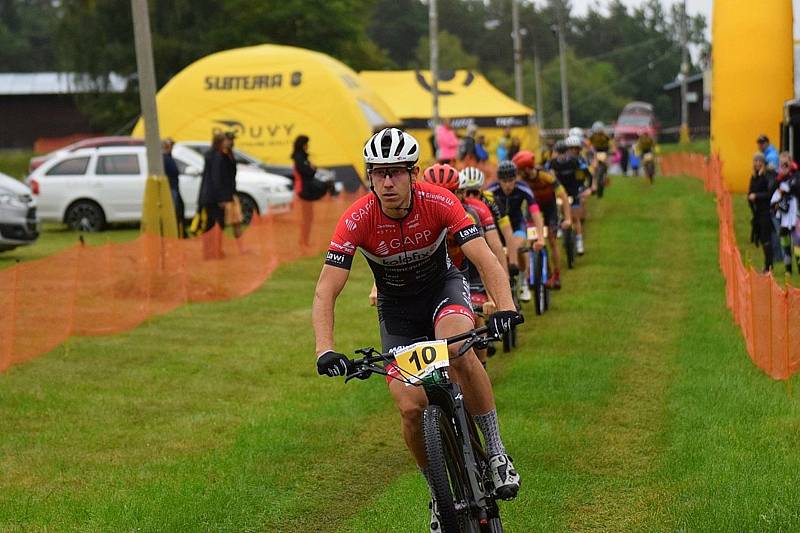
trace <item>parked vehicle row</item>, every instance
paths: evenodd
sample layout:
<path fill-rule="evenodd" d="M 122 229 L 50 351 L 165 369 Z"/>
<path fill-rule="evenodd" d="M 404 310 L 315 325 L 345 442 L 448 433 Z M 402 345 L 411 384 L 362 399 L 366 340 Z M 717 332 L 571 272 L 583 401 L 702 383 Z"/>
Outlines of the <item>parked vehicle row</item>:
<path fill-rule="evenodd" d="M 9 250 L 35 242 L 39 234 L 39 220 L 37 216 L 37 206 L 30 189 L 18 180 L 4 174 L 0 173 L 0 252 Z"/>
<path fill-rule="evenodd" d="M 136 143 L 127 142 L 126 138 L 108 138 L 107 144 L 95 139 L 94 146 L 67 147 L 52 154 L 43 161 L 37 161 L 34 169 L 26 180 L 38 200 L 39 212 L 42 221 L 64 222 L 74 229 L 85 231 L 101 231 L 107 223 L 140 221 L 141 217 L 147 170 L 145 147 L 138 138 Z M 288 205 L 292 200 L 292 180 L 284 176 L 266 172 L 254 165 L 242 164 L 237 167 L 237 189 L 246 221 L 254 214 L 261 214 L 273 209 Z M 185 203 L 184 215 L 188 220 L 195 215 L 204 161 L 198 150 L 183 143 L 176 143 L 172 153 L 180 172 L 180 190 Z"/>

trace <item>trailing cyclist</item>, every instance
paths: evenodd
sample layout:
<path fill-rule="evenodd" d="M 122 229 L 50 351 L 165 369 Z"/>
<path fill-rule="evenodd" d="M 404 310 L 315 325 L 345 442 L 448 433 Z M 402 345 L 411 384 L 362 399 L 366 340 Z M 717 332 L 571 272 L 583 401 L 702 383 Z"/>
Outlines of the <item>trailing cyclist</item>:
<path fill-rule="evenodd" d="M 519 175 L 523 181 L 529 185 L 543 216 L 544 224 L 548 229 L 547 239 L 550 245 L 550 253 L 548 257 L 552 257 L 552 288 L 561 289 L 560 271 L 561 257 L 557 242 L 559 226 L 559 218 L 557 198 L 561 199 L 564 210 L 564 218 L 560 226 L 565 230 L 570 228 L 572 224 L 571 208 L 567 193 L 562 185 L 554 175 L 535 166 L 535 157 L 533 153 L 528 151 L 519 151 L 512 160 L 517 166 Z"/>
<path fill-rule="evenodd" d="M 575 234 L 575 249 L 580 256 L 584 253 L 583 230 L 582 223 L 584 218 L 583 197 L 590 194 L 586 188 L 587 176 L 589 184 L 591 184 L 591 174 L 585 161 L 580 156 L 580 140 L 573 137 L 568 139 L 570 147 L 566 141 L 560 141 L 556 143 L 557 157 L 550 162 L 548 170 L 552 171 L 558 180 L 564 187 L 571 201 L 569 204 L 571 208 L 571 219 Z M 572 148 L 572 154 L 567 150 Z"/>
<path fill-rule="evenodd" d="M 655 142 L 652 137 L 645 132 L 639 138 L 635 146 L 635 150 L 641 160 L 643 169 L 648 180 L 652 185 L 654 179 L 655 171 L 655 157 L 654 159 Z"/>
<path fill-rule="evenodd" d="M 466 201 L 464 193 L 460 188 L 460 174 L 455 168 L 447 164 L 435 164 L 422 172 L 424 182 L 444 188 L 455 194 L 468 216 L 478 229 L 501 264 L 505 263 L 505 254 L 497 232 L 492 214 L 484 204 L 477 200 Z M 465 256 L 453 234 L 447 234 L 447 248 L 448 254 L 467 282 L 469 286 L 472 307 L 480 304 L 482 314 L 484 307 L 493 311 L 496 307 L 493 301 L 488 295 L 487 290 L 478 270 Z M 487 349 L 475 349 L 479 360 L 485 366 L 487 358 Z M 484 320 L 479 313 L 476 317 L 476 326 L 482 326 Z M 479 171 L 473 167 L 466 167 L 469 169 Z"/>
<path fill-rule="evenodd" d="M 527 263 L 519 260 L 518 251 L 527 239 L 526 220 L 526 210 L 537 230 L 539 238 L 534 244 L 534 248 L 537 252 L 544 247 L 543 232 L 543 219 L 532 190 L 527 184 L 517 179 L 517 172 L 516 165 L 511 161 L 502 161 L 498 166 L 497 171 L 498 181 L 490 185 L 488 189 L 494 196 L 495 200 L 502 211 L 509 216 L 513 232 L 511 240 L 506 242 L 508 258 L 515 257 L 523 272 L 527 267 Z M 524 302 L 530 301 L 531 293 L 526 283 L 521 284 L 520 299 Z M 523 211 L 523 205 L 528 207 Z"/>
<path fill-rule="evenodd" d="M 487 319 L 488 332 L 496 336 L 507 332 L 522 319 L 515 309 L 504 271 L 455 196 L 442 188 L 416 180 L 419 174 L 419 145 L 411 135 L 395 128 L 385 128 L 368 139 L 363 151 L 371 190 L 347 208 L 337 224 L 316 289 L 312 311 L 318 373 L 329 377 L 346 376 L 353 370 L 349 359 L 334 349 L 334 304 L 346 283 L 356 250 L 360 249 L 372 270 L 378 290 L 378 317 L 382 347 L 385 352 L 407 345 L 424 336 L 441 339 L 471 330 L 474 324 L 467 283 L 448 257 L 445 240 L 448 233 L 452 233 L 464 254 L 478 269 L 499 310 Z M 457 358 L 460 343 L 449 346 L 451 377 L 462 387 L 465 403 L 486 441 L 494 495 L 503 499 L 516 497 L 520 479 L 507 453 L 500 435 L 492 387 L 487 374 L 472 350 Z M 423 474 L 428 475 L 421 415 L 427 403 L 426 393 L 418 387 L 407 387 L 400 379 L 398 367 L 394 363 L 386 367 L 389 391 L 400 413 L 405 441 Z M 438 529 L 436 506 L 432 505 L 431 531 Z"/>
<path fill-rule="evenodd" d="M 608 184 L 607 173 L 608 169 L 607 162 L 608 155 L 610 148 L 610 138 L 605 131 L 605 127 L 602 122 L 598 121 L 592 125 L 591 134 L 589 140 L 591 144 L 595 169 L 595 188 L 598 198 L 602 198 L 605 188 Z"/>

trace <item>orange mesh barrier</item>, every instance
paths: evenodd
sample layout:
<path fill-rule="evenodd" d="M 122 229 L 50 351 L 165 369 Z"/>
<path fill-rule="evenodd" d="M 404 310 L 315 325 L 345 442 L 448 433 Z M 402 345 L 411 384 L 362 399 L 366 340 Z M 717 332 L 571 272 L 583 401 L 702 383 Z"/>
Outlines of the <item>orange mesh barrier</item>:
<path fill-rule="evenodd" d="M 719 262 L 726 284 L 726 302 L 743 334 L 748 352 L 753 363 L 774 379 L 787 380 L 800 369 L 800 289 L 780 286 L 771 274 L 759 274 L 750 267 L 745 267 L 736 240 L 733 221 L 732 197 L 725 185 L 722 175 L 722 163 L 717 156 L 707 158 L 698 154 L 669 154 L 660 159 L 662 173 L 666 175 L 690 175 L 703 180 L 706 191 L 715 193 L 719 223 Z"/>
<path fill-rule="evenodd" d="M 221 300 L 243 296 L 257 289 L 279 265 L 324 251 L 340 214 L 355 197 L 344 195 L 308 204 L 300 201 L 287 213 L 256 217 L 239 240 L 223 236 L 218 228 L 196 239 L 186 240 L 171 239 L 145 234 L 130 242 L 91 247 L 77 245 L 42 259 L 17 265 L 0 273 L 0 372 L 11 366 L 48 352 L 72 335 L 106 335 L 125 331 L 135 327 L 151 316 L 167 312 L 185 303 Z"/>

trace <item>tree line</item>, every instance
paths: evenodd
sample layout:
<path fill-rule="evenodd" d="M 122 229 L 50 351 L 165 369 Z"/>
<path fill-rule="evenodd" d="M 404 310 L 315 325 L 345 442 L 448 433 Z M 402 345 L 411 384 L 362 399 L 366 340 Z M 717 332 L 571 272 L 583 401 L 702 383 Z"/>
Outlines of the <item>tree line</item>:
<path fill-rule="evenodd" d="M 149 0 L 157 80 L 160 87 L 188 64 L 215 51 L 263 43 L 289 44 L 326 52 L 356 70 L 424 68 L 428 66 L 428 5 L 420 0 L 329 0 L 321 3 L 299 0 Z M 569 0 L 522 1 L 519 9 L 522 32 L 524 103 L 535 108 L 534 49 L 541 63 L 543 108 L 539 116 L 547 127 L 561 127 L 561 105 L 558 48 L 554 27 L 561 22 L 566 37 L 571 122 L 585 127 L 595 120 L 612 121 L 626 102 L 639 99 L 653 103 L 662 121 L 670 121 L 670 104 L 661 87 L 676 77 L 681 64 L 681 14 L 679 3 L 665 7 L 660 0 L 648 0 L 640 7 L 628 8 L 619 0 L 600 2 L 584 16 L 575 15 Z M 0 63 L 6 72 L 69 71 L 89 73 L 101 89 L 110 71 L 132 79 L 125 94 L 89 94 L 76 97 L 97 128 L 111 132 L 123 129 L 138 113 L 135 76 L 136 70 L 130 0 L 0 0 Z M 438 0 L 440 35 L 440 69 L 475 68 L 507 94 L 514 96 L 511 0 Z M 707 24 L 702 14 L 688 18 L 688 40 L 703 54 L 710 48 L 703 35 Z"/>

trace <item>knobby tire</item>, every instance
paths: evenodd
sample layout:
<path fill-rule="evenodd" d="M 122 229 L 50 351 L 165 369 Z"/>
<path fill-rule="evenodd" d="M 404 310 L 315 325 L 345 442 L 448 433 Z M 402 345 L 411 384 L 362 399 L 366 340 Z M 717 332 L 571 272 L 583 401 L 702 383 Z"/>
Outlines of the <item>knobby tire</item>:
<path fill-rule="evenodd" d="M 423 411 L 423 427 L 429 476 L 439 513 L 443 533 L 461 533 L 464 525 L 463 531 L 473 531 L 471 524 L 465 522 L 455 508 L 455 501 L 467 501 L 469 483 L 460 446 L 448 417 L 440 406 L 430 405 Z"/>

